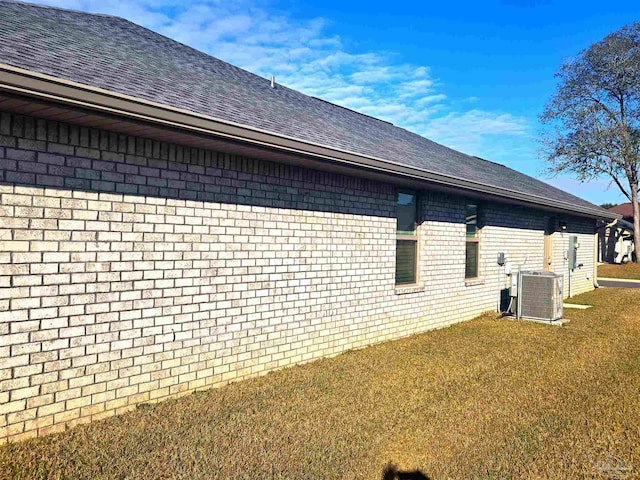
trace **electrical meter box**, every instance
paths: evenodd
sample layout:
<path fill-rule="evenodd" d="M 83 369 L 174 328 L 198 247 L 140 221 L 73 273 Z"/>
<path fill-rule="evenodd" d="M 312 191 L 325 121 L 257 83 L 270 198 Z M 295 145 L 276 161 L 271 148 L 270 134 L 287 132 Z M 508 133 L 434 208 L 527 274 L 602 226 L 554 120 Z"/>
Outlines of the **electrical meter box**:
<path fill-rule="evenodd" d="M 574 270 L 577 268 L 577 253 L 579 246 L 578 237 L 572 234 L 569 238 L 568 253 L 567 257 L 569 266 L 569 269 Z"/>
<path fill-rule="evenodd" d="M 509 291 L 510 289 L 510 296 L 513 297 L 517 297 L 518 295 L 518 286 L 519 274 L 517 273 L 512 275 L 511 276 L 511 281 Z"/>

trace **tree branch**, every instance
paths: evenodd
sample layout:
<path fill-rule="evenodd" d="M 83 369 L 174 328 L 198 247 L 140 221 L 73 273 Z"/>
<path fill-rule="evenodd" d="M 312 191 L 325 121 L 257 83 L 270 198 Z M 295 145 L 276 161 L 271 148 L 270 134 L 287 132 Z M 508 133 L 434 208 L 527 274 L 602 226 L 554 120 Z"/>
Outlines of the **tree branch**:
<path fill-rule="evenodd" d="M 609 172 L 609 174 L 622 192 L 630 201 L 631 199 L 631 194 L 625 189 L 623 185 L 617 177 L 611 172 Z"/>
<path fill-rule="evenodd" d="M 617 117 L 611 110 L 610 108 L 605 105 L 602 101 L 598 99 L 593 97 L 589 97 L 590 100 L 597 104 L 601 106 L 601 107 L 618 126 L 622 130 L 623 126 L 620 121 Z"/>

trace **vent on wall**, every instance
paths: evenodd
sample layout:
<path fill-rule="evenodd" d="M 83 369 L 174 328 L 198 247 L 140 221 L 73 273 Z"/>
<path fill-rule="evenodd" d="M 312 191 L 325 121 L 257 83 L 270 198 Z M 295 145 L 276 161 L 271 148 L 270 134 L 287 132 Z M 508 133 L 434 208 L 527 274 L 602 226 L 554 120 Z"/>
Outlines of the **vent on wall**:
<path fill-rule="evenodd" d="M 563 276 L 552 272 L 544 271 L 520 271 L 519 276 L 517 314 L 519 318 L 548 321 L 552 322 L 561 319 L 563 315 Z"/>

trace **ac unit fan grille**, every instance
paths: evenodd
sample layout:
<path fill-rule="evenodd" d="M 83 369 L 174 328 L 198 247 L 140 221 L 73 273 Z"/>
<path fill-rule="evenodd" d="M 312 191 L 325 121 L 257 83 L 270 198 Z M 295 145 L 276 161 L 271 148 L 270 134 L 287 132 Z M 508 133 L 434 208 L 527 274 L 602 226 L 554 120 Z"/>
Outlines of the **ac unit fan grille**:
<path fill-rule="evenodd" d="M 563 314 L 563 277 L 559 275 L 549 272 L 520 272 L 520 281 L 519 317 L 532 319 L 553 321 L 561 319 Z"/>

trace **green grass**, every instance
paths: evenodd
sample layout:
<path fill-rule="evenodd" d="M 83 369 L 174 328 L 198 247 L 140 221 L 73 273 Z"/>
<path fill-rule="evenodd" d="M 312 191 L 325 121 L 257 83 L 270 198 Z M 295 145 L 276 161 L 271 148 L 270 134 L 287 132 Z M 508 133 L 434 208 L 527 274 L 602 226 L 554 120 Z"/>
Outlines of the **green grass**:
<path fill-rule="evenodd" d="M 605 278 L 635 279 L 640 280 L 640 263 L 628 263 L 626 264 L 604 264 L 598 266 L 598 277 Z"/>
<path fill-rule="evenodd" d="M 574 299 L 595 308 L 565 311 L 571 322 L 562 328 L 485 316 L 450 328 L 376 346 L 152 406 L 55 435 L 0 448 L 0 478 L 89 478 L 360 479 L 380 479 L 389 461 L 403 471 L 419 471 L 430 478 L 558 478 L 617 478 L 606 468 L 633 469 L 628 479 L 640 476 L 640 301 L 633 290 L 601 289 Z"/>

